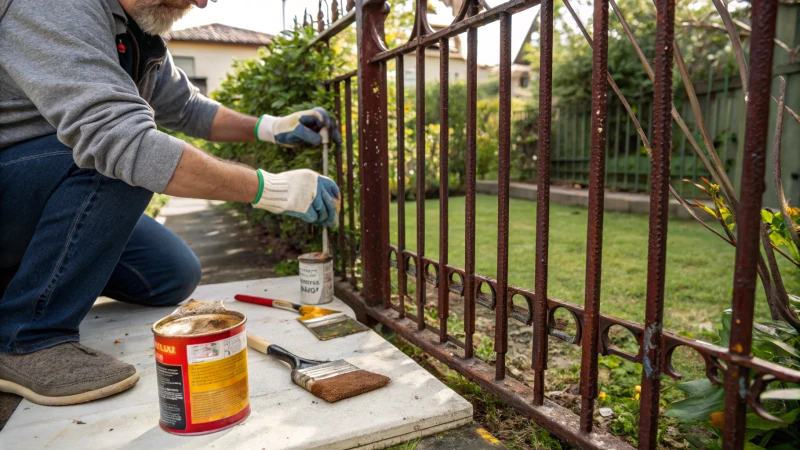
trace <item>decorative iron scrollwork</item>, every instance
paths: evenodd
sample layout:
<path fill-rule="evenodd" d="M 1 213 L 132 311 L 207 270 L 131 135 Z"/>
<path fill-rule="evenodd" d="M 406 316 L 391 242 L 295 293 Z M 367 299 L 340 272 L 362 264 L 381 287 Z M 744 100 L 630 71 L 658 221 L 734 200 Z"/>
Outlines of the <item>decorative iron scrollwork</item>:
<path fill-rule="evenodd" d="M 496 305 L 496 301 L 497 297 L 495 286 L 490 281 L 486 280 L 480 280 L 476 275 L 476 281 L 479 281 L 476 285 L 476 293 L 475 298 L 477 303 L 489 309 L 494 309 Z M 484 286 L 488 286 L 489 292 L 487 293 L 482 291 Z"/>

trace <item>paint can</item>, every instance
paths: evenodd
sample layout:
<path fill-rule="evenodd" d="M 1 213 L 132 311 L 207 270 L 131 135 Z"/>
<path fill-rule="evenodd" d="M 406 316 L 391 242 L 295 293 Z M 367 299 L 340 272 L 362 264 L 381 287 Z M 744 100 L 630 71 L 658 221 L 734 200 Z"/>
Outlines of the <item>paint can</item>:
<path fill-rule="evenodd" d="M 299 258 L 299 269 L 301 289 L 301 302 L 310 305 L 316 305 L 330 303 L 333 299 L 333 264 L 332 257 L 326 253 L 320 252 L 302 254 Z"/>
<path fill-rule="evenodd" d="M 242 313 L 228 310 L 219 302 L 210 303 L 191 300 L 171 314 L 152 325 L 154 335 L 157 378 L 160 409 L 160 426 L 168 432 L 181 435 L 195 435 L 211 433 L 231 427 L 244 420 L 250 413 L 245 324 L 246 318 Z"/>

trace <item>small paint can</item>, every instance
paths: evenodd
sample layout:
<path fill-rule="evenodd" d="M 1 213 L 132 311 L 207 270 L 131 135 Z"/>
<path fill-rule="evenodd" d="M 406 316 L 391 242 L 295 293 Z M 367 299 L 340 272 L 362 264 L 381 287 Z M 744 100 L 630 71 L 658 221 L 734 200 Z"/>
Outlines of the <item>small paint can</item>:
<path fill-rule="evenodd" d="M 301 302 L 305 304 L 312 305 L 326 304 L 332 302 L 334 289 L 333 282 L 333 266 L 332 257 L 326 253 L 320 252 L 302 254 L 299 258 L 299 269 L 301 289 Z"/>
<path fill-rule="evenodd" d="M 245 328 L 246 317 L 241 313 L 225 309 L 220 302 L 209 303 L 192 300 L 152 326 L 155 342 L 156 369 L 160 409 L 160 426 L 168 432 L 180 435 L 196 435 L 212 433 L 234 426 L 245 419 L 250 413 L 248 376 L 246 352 L 247 342 Z"/>

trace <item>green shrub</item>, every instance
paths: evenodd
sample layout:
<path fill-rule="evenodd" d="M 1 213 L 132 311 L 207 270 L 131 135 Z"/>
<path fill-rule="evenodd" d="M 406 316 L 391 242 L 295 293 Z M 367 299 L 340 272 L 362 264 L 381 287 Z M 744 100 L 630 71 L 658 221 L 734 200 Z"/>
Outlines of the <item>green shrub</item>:
<path fill-rule="evenodd" d="M 212 97 L 225 105 L 240 112 L 256 116 L 264 114 L 279 116 L 316 106 L 323 106 L 329 111 L 333 111 L 333 94 L 325 89 L 324 81 L 331 78 L 335 63 L 334 53 L 326 45 L 308 49 L 308 44 L 315 34 L 308 28 L 289 31 L 275 37 L 273 42 L 260 51 L 258 58 L 235 62 L 235 72 L 227 77 Z M 222 158 L 243 163 L 275 173 L 300 168 L 309 168 L 322 171 L 322 151 L 318 148 L 300 148 L 288 149 L 269 143 L 218 143 L 203 145 L 208 151 Z M 321 249 L 320 229 L 305 224 L 297 219 L 273 214 L 244 204 L 235 204 L 235 208 L 241 211 L 250 222 L 262 225 L 271 234 L 291 243 L 301 252 Z M 331 167 L 335 168 L 333 157 L 335 149 L 331 148 Z"/>
<path fill-rule="evenodd" d="M 169 196 L 165 194 L 154 194 L 149 203 L 144 213 L 150 217 L 155 218 L 159 213 L 162 207 L 168 202 Z"/>
<path fill-rule="evenodd" d="M 762 398 L 764 406 L 770 414 L 782 420 L 783 423 L 764 419 L 756 415 L 752 408 L 748 406 L 746 423 L 745 448 L 750 449 L 785 450 L 795 448 L 800 439 L 800 389 L 796 383 L 772 382 Z M 685 382 L 677 386 L 687 396 L 683 400 L 673 403 L 665 415 L 674 418 L 683 423 L 705 429 L 707 433 L 696 433 L 691 430 L 684 436 L 696 448 L 721 448 L 721 435 L 725 420 L 724 411 L 724 391 L 721 385 L 713 385 L 707 377 L 696 380 Z M 752 354 L 756 357 L 792 369 L 800 368 L 800 339 L 796 330 L 784 322 L 772 322 L 763 324 L 755 324 L 753 329 Z M 729 347 L 732 313 L 726 310 L 722 315 L 719 346 Z"/>

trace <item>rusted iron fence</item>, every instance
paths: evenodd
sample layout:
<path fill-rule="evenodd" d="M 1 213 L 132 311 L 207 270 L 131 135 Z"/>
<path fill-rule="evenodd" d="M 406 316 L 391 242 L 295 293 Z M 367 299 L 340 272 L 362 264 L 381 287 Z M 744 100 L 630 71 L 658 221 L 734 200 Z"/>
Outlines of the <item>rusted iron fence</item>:
<path fill-rule="evenodd" d="M 608 89 L 616 87 L 607 71 L 609 0 L 595 0 L 590 145 L 588 172 L 589 198 L 584 307 L 548 296 L 549 193 L 554 152 L 552 94 L 553 0 L 541 0 L 539 140 L 535 273 L 534 289 L 508 285 L 509 184 L 511 109 L 511 15 L 539 4 L 539 0 L 512 0 L 487 10 L 478 0 L 466 0 L 450 26 L 434 33 L 426 23 L 427 0 L 417 0 L 414 30 L 408 43 L 388 50 L 383 41 L 383 24 L 390 7 L 384 0 L 358 0 L 353 7 L 358 35 L 358 69 L 330 81 L 345 130 L 344 148 L 336 153 L 336 178 L 345 191 L 345 209 L 336 238 L 336 294 L 356 310 L 361 320 L 379 322 L 495 395 L 568 443 L 587 449 L 630 448 L 623 440 L 593 426 L 594 404 L 598 394 L 598 355 L 614 355 L 643 365 L 638 434 L 639 449 L 655 449 L 658 428 L 661 375 L 680 378 L 671 361 L 676 348 L 685 346 L 697 352 L 705 362 L 706 374 L 714 384 L 725 386 L 724 448 L 742 448 L 745 437 L 745 412 L 748 407 L 763 417 L 768 416 L 759 396 L 772 381 L 800 383 L 800 373 L 751 356 L 751 348 L 757 263 L 759 259 L 760 210 L 763 196 L 773 48 L 777 1 L 753 1 L 750 70 L 740 196 L 730 344 L 728 349 L 663 331 L 664 293 L 671 147 L 673 126 L 672 87 L 675 0 L 656 0 L 658 15 L 655 60 L 653 70 L 652 127 L 650 135 L 650 208 L 645 323 L 636 323 L 600 313 L 604 199 L 609 113 Z M 396 165 L 398 188 L 403 191 L 407 170 L 415 169 L 418 193 L 424 191 L 425 153 L 416 154 L 416 168 L 405 167 L 403 54 L 416 53 L 417 92 L 424 92 L 425 48 L 439 46 L 441 129 L 448 130 L 448 38 L 467 32 L 467 96 L 465 268 L 454 267 L 448 263 L 448 132 L 440 133 L 440 204 L 439 255 L 425 254 L 424 195 L 417 195 L 416 249 L 406 248 L 405 198 L 398 197 L 398 238 L 395 246 L 390 243 L 389 165 Z M 497 277 L 493 278 L 476 273 L 476 121 L 477 43 L 480 26 L 500 21 L 500 100 Z M 578 415 L 544 397 L 548 357 L 548 340 L 551 336 L 581 346 L 580 411 Z M 535 375 L 533 388 L 505 375 L 509 318 L 533 326 L 532 358 Z M 495 312 L 494 366 L 476 358 L 473 342 L 476 308 L 487 308 Z M 448 329 L 451 294 L 464 299 L 464 340 L 457 339 Z M 635 354 L 612 345 L 608 330 L 616 325 L 631 331 L 640 346 Z M 577 331 L 573 337 L 554 327 L 555 313 L 563 308 L 573 317 Z M 436 290 L 437 327 L 425 322 L 428 285 Z M 397 136 L 388 136 L 388 102 L 397 102 Z M 395 61 L 396 98 L 387 98 L 387 65 Z M 417 130 L 424 130 L 425 95 L 416 96 Z M 397 139 L 399 160 L 389 161 L 389 139 Z M 410 284 L 414 286 L 415 316 L 406 311 Z M 393 270 L 397 270 L 398 296 L 392 296 L 390 283 Z M 424 149 L 424 132 L 416 133 L 417 149 Z M 517 295 L 525 299 L 522 306 L 511 301 Z M 355 141 L 353 115 L 359 117 Z M 353 85 L 358 85 L 356 101 Z"/>

